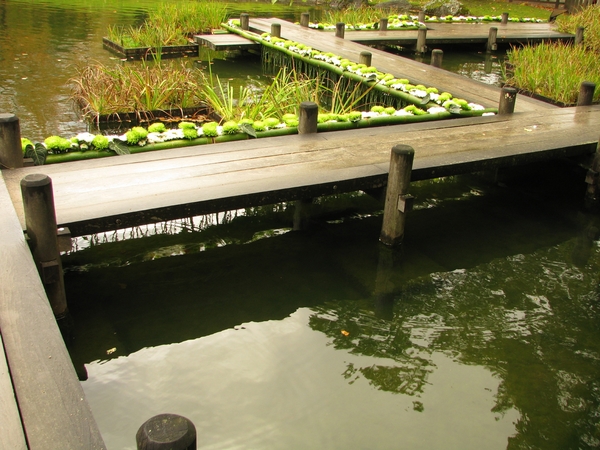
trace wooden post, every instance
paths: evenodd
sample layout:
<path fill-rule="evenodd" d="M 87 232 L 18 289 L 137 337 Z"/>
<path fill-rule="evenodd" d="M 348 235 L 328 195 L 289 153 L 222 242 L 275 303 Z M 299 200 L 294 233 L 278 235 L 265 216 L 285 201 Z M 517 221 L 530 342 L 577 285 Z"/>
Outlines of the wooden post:
<path fill-rule="evenodd" d="M 584 40 L 584 27 L 581 27 L 581 26 L 576 29 L 575 42 L 574 40 L 575 45 L 582 45 Z"/>
<path fill-rule="evenodd" d="M 21 145 L 21 141 L 19 120 L 16 115 L 8 113 L 0 113 L 0 165 L 10 169 L 23 167 L 23 155 Z"/>
<path fill-rule="evenodd" d="M 422 23 L 426 22 L 425 21 L 425 11 L 422 10 L 418 12 L 418 21 Z"/>
<path fill-rule="evenodd" d="M 594 94 L 596 86 L 594 82 L 584 81 L 580 84 L 580 88 L 578 96 L 577 106 L 582 106 L 591 105 L 593 102 Z"/>
<path fill-rule="evenodd" d="M 501 16 L 501 23 L 502 25 L 506 25 L 508 22 L 509 13 L 507 12 L 503 12 Z"/>
<path fill-rule="evenodd" d="M 310 16 L 309 12 L 303 12 L 305 13 L 301 13 L 300 24 L 303 27 L 309 27 L 309 25 L 310 19 L 309 21 Z"/>
<path fill-rule="evenodd" d="M 311 134 L 317 132 L 318 114 L 318 106 L 316 103 L 307 101 L 300 104 L 298 132 L 298 134 Z"/>
<path fill-rule="evenodd" d="M 343 39 L 345 35 L 345 23 L 341 22 L 337 22 L 339 23 L 336 23 L 336 27 L 335 36 Z"/>
<path fill-rule="evenodd" d="M 395 287 L 392 281 L 392 277 L 394 273 L 394 268 L 395 260 L 399 253 L 392 248 L 381 245 L 378 248 L 378 263 L 375 282 L 374 297 L 375 316 L 385 320 L 393 320 L 394 295 Z"/>
<path fill-rule="evenodd" d="M 425 53 L 427 48 L 426 45 L 426 41 L 427 29 L 425 28 L 420 28 L 418 31 L 416 47 L 416 52 L 419 53 Z"/>
<path fill-rule="evenodd" d="M 387 31 L 388 27 L 388 18 L 386 17 L 380 19 L 379 28 L 380 31 Z"/>
<path fill-rule="evenodd" d="M 497 49 L 497 35 L 498 29 L 495 27 L 490 27 L 489 32 L 486 50 L 489 52 L 498 50 Z"/>
<path fill-rule="evenodd" d="M 314 200 L 311 198 L 304 199 L 298 200 L 294 202 L 295 207 L 293 219 L 293 231 L 297 231 L 306 230 L 308 227 L 310 219 L 310 206 Z"/>
<path fill-rule="evenodd" d="M 359 64 L 364 64 L 367 66 L 371 66 L 372 58 L 372 53 L 371 53 L 367 51 L 362 51 L 359 56 Z"/>
<path fill-rule="evenodd" d="M 240 16 L 240 25 L 242 30 L 248 31 L 249 29 L 249 14 L 245 13 L 241 13 Z"/>
<path fill-rule="evenodd" d="M 443 55 L 443 50 L 439 49 L 433 49 L 432 52 L 430 65 L 435 67 L 440 68 L 442 67 Z"/>
<path fill-rule="evenodd" d="M 585 196 L 585 207 L 590 211 L 597 211 L 598 209 L 600 186 L 600 144 L 600 139 L 596 151 L 590 163 L 590 166 L 586 175 L 585 182 L 587 185 Z"/>
<path fill-rule="evenodd" d="M 149 419 L 139 428 L 136 434 L 137 450 L 197 450 L 197 440 L 196 429 L 193 423 L 185 417 L 173 414 L 160 414 Z"/>
<path fill-rule="evenodd" d="M 501 89 L 501 94 L 499 104 L 498 113 L 499 115 L 506 114 L 510 114 L 514 113 L 516 99 L 517 93 L 517 89 L 512 87 L 506 87 L 506 86 Z"/>
<path fill-rule="evenodd" d="M 281 24 L 277 23 L 273 23 L 272 25 L 271 23 L 271 36 L 274 37 L 280 38 L 281 36 Z"/>
<path fill-rule="evenodd" d="M 24 177 L 21 181 L 21 187 L 27 234 L 32 254 L 54 314 L 58 321 L 68 316 L 68 311 L 64 283 L 62 265 L 59 252 L 53 194 L 51 179 L 47 175 L 39 174 L 31 174 Z"/>
<path fill-rule="evenodd" d="M 382 230 L 380 236 L 380 242 L 391 247 L 401 245 L 404 235 L 405 221 L 405 217 L 412 203 L 412 199 L 408 194 L 414 156 L 414 149 L 407 145 L 397 145 L 392 148 L 384 211 Z"/>

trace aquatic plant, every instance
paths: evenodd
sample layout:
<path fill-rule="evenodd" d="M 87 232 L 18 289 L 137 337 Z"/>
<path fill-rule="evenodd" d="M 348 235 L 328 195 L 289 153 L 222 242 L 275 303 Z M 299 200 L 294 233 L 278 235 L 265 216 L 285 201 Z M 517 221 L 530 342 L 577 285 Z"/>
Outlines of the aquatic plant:
<path fill-rule="evenodd" d="M 70 80 L 72 87 L 72 98 L 81 109 L 84 119 L 91 121 L 98 121 L 100 116 L 109 115 L 117 116 L 125 112 L 135 113 L 140 118 L 148 118 L 152 111 L 196 107 L 202 104 L 201 89 L 205 82 L 205 78 L 201 71 L 187 67 L 183 62 L 170 61 L 161 63 L 153 63 L 143 62 L 137 65 L 116 66 L 110 67 L 99 63 L 79 67 L 77 76 Z"/>
<path fill-rule="evenodd" d="M 565 104 L 576 104 L 580 86 L 583 81 L 589 81 L 600 85 L 600 66 L 598 62 L 598 54 L 590 51 L 582 46 L 577 46 L 561 43 L 541 43 L 536 46 L 515 47 L 508 52 L 507 59 L 512 69 L 506 76 L 506 83 Z M 600 101 L 600 90 L 596 89 L 594 96 L 594 102 Z"/>
<path fill-rule="evenodd" d="M 600 4 L 596 4 L 587 7 L 575 14 L 565 14 L 558 17 L 556 24 L 559 32 L 575 34 L 578 27 L 584 27 L 584 46 L 593 52 L 600 53 Z"/>

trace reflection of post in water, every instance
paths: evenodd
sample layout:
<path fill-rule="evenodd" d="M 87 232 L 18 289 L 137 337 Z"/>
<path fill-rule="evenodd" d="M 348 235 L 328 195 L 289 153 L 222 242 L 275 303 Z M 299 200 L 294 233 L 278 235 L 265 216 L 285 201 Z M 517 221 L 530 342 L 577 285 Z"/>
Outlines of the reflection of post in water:
<path fill-rule="evenodd" d="M 587 224 L 578 237 L 572 252 L 572 261 L 574 265 L 580 268 L 584 267 L 587 263 L 592 253 L 592 248 L 594 247 L 594 243 L 598 238 L 600 234 L 596 218 L 590 217 Z"/>
<path fill-rule="evenodd" d="M 375 282 L 374 299 L 374 306 L 376 317 L 386 320 L 393 320 L 394 293 L 395 286 L 392 280 L 393 271 L 395 263 L 395 260 L 399 259 L 401 255 L 399 250 L 380 245 L 379 249 L 378 264 Z"/>

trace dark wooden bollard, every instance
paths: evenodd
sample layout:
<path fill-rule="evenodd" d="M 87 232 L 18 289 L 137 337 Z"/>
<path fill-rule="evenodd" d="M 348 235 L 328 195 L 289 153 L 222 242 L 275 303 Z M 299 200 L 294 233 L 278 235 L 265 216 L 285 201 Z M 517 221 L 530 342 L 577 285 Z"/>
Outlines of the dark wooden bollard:
<path fill-rule="evenodd" d="M 339 23 L 336 23 L 336 27 L 335 36 L 343 39 L 345 35 L 345 23 L 341 22 L 337 22 Z"/>
<path fill-rule="evenodd" d="M 432 52 L 430 65 L 435 67 L 440 68 L 442 67 L 443 55 L 443 50 L 439 49 L 433 49 Z"/>
<path fill-rule="evenodd" d="M 241 13 L 240 16 L 240 26 L 242 30 L 249 30 L 249 14 L 245 13 Z"/>
<path fill-rule="evenodd" d="M 23 155 L 21 147 L 21 141 L 19 120 L 16 115 L 8 113 L 0 113 L 0 165 L 9 168 L 19 168 L 23 167 Z"/>
<path fill-rule="evenodd" d="M 498 29 L 495 27 L 490 27 L 489 32 L 486 50 L 489 52 L 498 50 L 497 49 L 497 35 Z"/>
<path fill-rule="evenodd" d="M 160 414 L 149 419 L 140 427 L 136 435 L 137 449 L 140 450 L 196 450 L 197 444 L 196 430 L 194 424 L 188 419 L 182 416 L 171 414 Z"/>
<path fill-rule="evenodd" d="M 271 23 L 271 36 L 274 37 L 280 38 L 281 36 L 281 24 L 277 23 L 273 23 L 272 25 Z"/>
<path fill-rule="evenodd" d="M 423 23 L 425 20 L 425 11 L 422 10 L 418 12 L 418 22 L 419 22 Z"/>
<path fill-rule="evenodd" d="M 298 132 L 298 134 L 309 134 L 317 132 L 318 114 L 318 106 L 316 103 L 307 101 L 300 104 Z"/>
<path fill-rule="evenodd" d="M 574 41 L 575 45 L 582 45 L 584 40 L 584 27 L 578 27 L 576 30 L 575 39 Z"/>
<path fill-rule="evenodd" d="M 397 145 L 392 148 L 384 211 L 382 230 L 380 236 L 380 242 L 388 246 L 393 247 L 400 245 L 404 237 L 405 217 L 412 204 L 412 198 L 408 194 L 414 156 L 414 149 L 407 145 Z"/>
<path fill-rule="evenodd" d="M 577 106 L 584 106 L 593 104 L 593 99 L 596 86 L 594 82 L 584 81 L 580 84 L 580 88 L 578 96 Z"/>
<path fill-rule="evenodd" d="M 309 27 L 310 18 L 310 14 L 307 12 L 303 12 L 305 13 L 301 13 L 300 24 L 303 27 Z"/>
<path fill-rule="evenodd" d="M 387 17 L 383 18 L 381 18 L 379 24 L 379 30 L 382 31 L 387 31 L 388 27 L 388 21 L 389 21 Z"/>
<path fill-rule="evenodd" d="M 418 31 L 417 37 L 417 41 L 415 51 L 418 53 L 424 53 L 427 51 L 426 42 L 427 29 L 425 28 L 420 28 Z"/>
<path fill-rule="evenodd" d="M 57 228 L 51 179 L 47 175 L 39 174 L 31 174 L 24 177 L 21 181 L 21 187 L 27 234 L 31 250 L 55 317 L 59 320 L 68 316 L 68 311 L 64 284 L 62 264 L 60 258 L 57 234 Z"/>
<path fill-rule="evenodd" d="M 501 94 L 499 104 L 498 113 L 499 115 L 506 114 L 510 114 L 514 113 L 515 106 L 517 93 L 517 89 L 512 87 L 503 87 L 501 90 Z"/>
<path fill-rule="evenodd" d="M 360 64 L 364 64 L 367 66 L 371 66 L 372 58 L 372 53 L 367 51 L 362 51 L 359 56 L 359 62 Z"/>
<path fill-rule="evenodd" d="M 508 22 L 509 13 L 507 12 L 505 12 L 501 14 L 501 23 L 502 25 L 506 25 Z"/>

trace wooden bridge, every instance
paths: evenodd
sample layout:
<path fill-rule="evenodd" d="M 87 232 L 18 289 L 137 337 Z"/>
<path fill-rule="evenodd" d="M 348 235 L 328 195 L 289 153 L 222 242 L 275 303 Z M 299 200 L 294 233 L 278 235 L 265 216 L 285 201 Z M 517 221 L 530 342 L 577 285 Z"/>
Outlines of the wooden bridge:
<path fill-rule="evenodd" d="M 514 115 L 466 118 L 355 130 L 258 139 L 175 149 L 54 165 L 2 170 L 0 177 L 0 241 L 0 328 L 4 353 L 0 357 L 0 419 L 4 425 L 2 443 L 12 449 L 32 449 L 105 448 L 70 362 L 23 234 L 24 222 L 20 182 L 27 174 L 46 174 L 52 179 L 58 225 L 69 227 L 74 236 L 224 210 L 310 198 L 334 193 L 386 187 L 391 148 L 398 144 L 411 145 L 415 151 L 412 181 L 562 157 L 588 157 L 596 152 L 600 126 L 600 105 L 559 108 L 519 95 Z M 437 87 L 486 106 L 497 106 L 501 90 L 434 68 L 372 49 L 373 63 L 379 69 L 420 83 Z M 355 60 L 365 47 L 347 40 L 312 34 L 317 32 L 284 23 L 281 35 Z M 260 30 L 270 26 L 273 20 L 251 20 L 252 26 Z"/>

